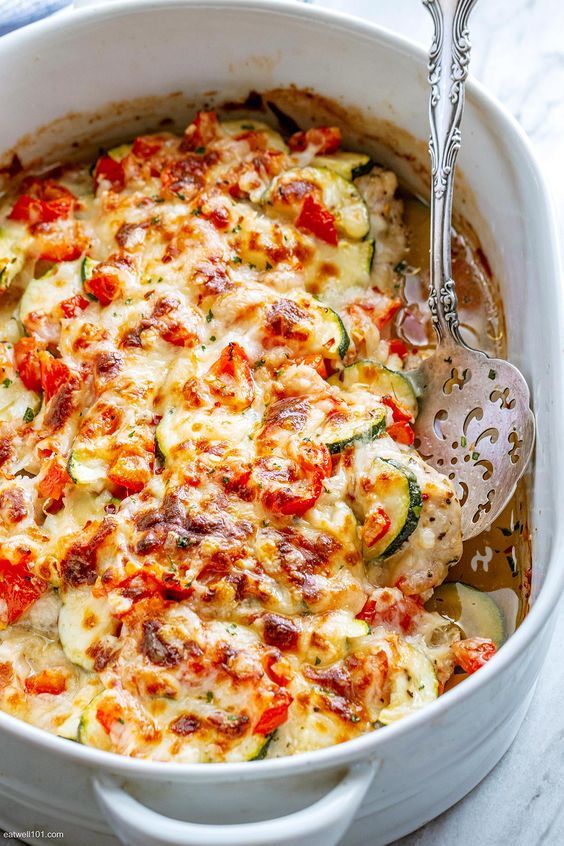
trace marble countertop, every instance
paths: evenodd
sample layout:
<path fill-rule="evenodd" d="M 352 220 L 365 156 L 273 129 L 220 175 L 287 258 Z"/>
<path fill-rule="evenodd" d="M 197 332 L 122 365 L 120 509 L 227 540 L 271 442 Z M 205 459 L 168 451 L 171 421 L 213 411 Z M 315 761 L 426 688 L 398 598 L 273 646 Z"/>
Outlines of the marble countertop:
<path fill-rule="evenodd" d="M 396 842 L 393 846 L 508 846 L 561 846 L 564 842 L 564 678 L 562 659 L 564 640 L 564 605 L 561 611 L 548 657 L 540 678 L 532 705 L 514 744 L 490 775 L 464 799 L 438 818 L 412 834 Z M 549 174 L 564 242 L 564 3 L 560 0 L 482 0 L 473 11 L 470 21 L 470 32 L 472 43 L 471 72 L 492 91 L 517 118 L 531 138 L 542 166 Z M 419 0 L 323 0 L 317 4 L 367 18 L 428 46 L 431 36 L 430 17 Z"/>

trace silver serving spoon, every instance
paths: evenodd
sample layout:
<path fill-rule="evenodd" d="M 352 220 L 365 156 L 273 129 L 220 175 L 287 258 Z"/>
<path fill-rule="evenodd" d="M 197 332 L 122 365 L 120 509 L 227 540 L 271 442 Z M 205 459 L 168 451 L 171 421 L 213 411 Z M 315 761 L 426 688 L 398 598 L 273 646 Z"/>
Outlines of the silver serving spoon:
<path fill-rule="evenodd" d="M 433 18 L 434 35 L 429 58 L 430 108 L 430 148 L 432 170 L 431 213 L 431 262 L 429 306 L 438 341 L 436 351 L 415 371 L 410 372 L 420 398 L 420 413 L 416 423 L 416 445 L 423 458 L 455 483 L 462 508 L 462 535 L 467 539 L 485 530 L 499 514 L 510 498 L 529 461 L 534 443 L 535 423 L 529 404 L 529 391 L 523 375 L 512 365 L 469 347 L 461 339 L 455 287 L 451 266 L 451 219 L 455 160 L 461 143 L 460 127 L 464 102 L 464 88 L 470 57 L 467 22 L 476 0 L 422 0 Z"/>

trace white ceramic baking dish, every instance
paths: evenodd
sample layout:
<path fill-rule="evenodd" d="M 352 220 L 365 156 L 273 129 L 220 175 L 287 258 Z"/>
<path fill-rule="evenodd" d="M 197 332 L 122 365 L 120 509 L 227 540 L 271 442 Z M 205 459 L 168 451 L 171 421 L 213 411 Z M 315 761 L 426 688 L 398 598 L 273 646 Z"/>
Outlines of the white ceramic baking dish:
<path fill-rule="evenodd" d="M 66 843 L 105 846 L 121 841 L 136 846 L 277 846 L 334 846 L 353 822 L 345 842 L 380 845 L 408 833 L 456 802 L 485 776 L 511 744 L 529 704 L 550 637 L 564 572 L 557 555 L 563 537 L 560 519 L 562 382 L 562 305 L 554 223 L 546 189 L 527 142 L 516 123 L 474 81 L 469 83 L 461 163 L 467 187 L 459 193 L 459 209 L 475 228 L 501 286 L 509 332 L 509 355 L 529 377 L 538 423 L 538 439 L 531 489 L 534 564 L 532 609 L 525 622 L 484 669 L 422 711 L 393 726 L 333 748 L 284 759 L 239 764 L 173 765 L 121 758 L 54 737 L 0 713 L 0 825 L 24 833 L 29 843 L 42 843 L 41 830 L 65 831 Z M 296 3 L 132 0 L 65 12 L 0 40 L 0 150 L 6 150 L 31 133 L 22 147 L 26 159 L 55 145 L 64 147 L 73 133 L 124 136 L 186 103 L 241 98 L 250 90 L 292 85 L 312 88 L 347 108 L 352 128 L 373 135 L 368 143 L 415 188 L 424 191 L 427 99 L 425 56 L 410 43 L 368 24 Z M 93 112 L 113 102 L 164 95 L 182 91 L 173 98 L 140 100 L 133 105 L 107 110 L 89 122 L 69 118 L 36 135 L 35 129 L 71 112 Z"/>

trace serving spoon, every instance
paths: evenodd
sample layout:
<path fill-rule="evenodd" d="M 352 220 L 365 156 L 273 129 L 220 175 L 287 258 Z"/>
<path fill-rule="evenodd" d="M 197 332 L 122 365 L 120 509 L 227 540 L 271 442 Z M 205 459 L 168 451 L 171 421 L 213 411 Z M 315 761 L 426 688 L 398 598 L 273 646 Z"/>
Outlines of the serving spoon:
<path fill-rule="evenodd" d="M 467 22 L 476 0 L 422 0 L 433 18 L 434 34 L 429 57 L 430 107 L 430 151 L 432 168 L 429 308 L 438 341 L 434 353 L 415 370 L 408 373 L 418 393 L 420 409 L 415 428 L 417 450 L 424 459 L 453 482 L 462 508 L 462 539 L 470 538 L 487 529 L 506 505 L 526 468 L 534 445 L 535 427 L 527 383 L 518 369 L 506 361 L 492 358 L 483 352 L 470 348 L 461 338 L 456 292 L 451 263 L 451 220 L 455 162 L 461 142 L 461 124 L 464 102 L 464 91 L 470 56 Z"/>

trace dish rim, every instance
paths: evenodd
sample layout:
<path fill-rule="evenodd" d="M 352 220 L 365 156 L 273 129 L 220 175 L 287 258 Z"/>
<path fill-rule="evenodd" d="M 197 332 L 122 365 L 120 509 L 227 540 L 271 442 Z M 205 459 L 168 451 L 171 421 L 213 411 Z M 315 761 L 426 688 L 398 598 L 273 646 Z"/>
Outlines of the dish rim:
<path fill-rule="evenodd" d="M 154 777 L 171 781 L 196 781 L 200 783 L 282 777 L 306 767 L 319 771 L 346 765 L 357 759 L 377 758 L 382 746 L 417 729 L 421 724 L 440 720 L 446 709 L 464 702 L 517 660 L 552 615 L 564 589 L 564 568 L 557 565 L 556 552 L 564 540 L 564 525 L 557 523 L 547 558 L 546 578 L 526 617 L 500 650 L 480 671 L 421 709 L 381 731 L 374 731 L 330 747 L 268 760 L 215 763 L 211 764 L 164 762 L 131 758 L 70 742 L 0 710 L 0 728 L 30 745 L 92 768 L 101 767 L 118 775 L 140 777 L 144 781 Z M 154 0 L 116 0 L 95 6 L 80 3 L 0 38 L 0 53 L 3 48 L 25 47 L 34 41 L 36 34 L 76 28 L 95 20 L 101 21 L 145 11 L 163 11 L 176 8 L 225 9 L 265 13 L 274 12 L 287 18 L 316 19 L 323 25 L 385 45 L 392 50 L 409 55 L 425 67 L 428 55 L 417 43 L 382 26 L 345 13 L 288 0 L 168 0 L 159 3 Z M 536 192 L 533 205 L 537 219 L 541 216 L 546 237 L 546 265 L 552 269 L 554 280 L 562 277 L 553 200 L 530 140 L 510 112 L 476 79 L 468 77 L 467 95 L 483 112 L 485 125 L 497 125 L 509 144 L 529 166 L 529 181 L 535 184 Z M 559 286 L 554 284 L 555 318 L 561 349 L 564 341 L 563 320 L 564 295 Z M 560 357 L 554 364 L 553 382 L 563 384 L 562 362 Z M 562 418 L 564 404 L 561 391 L 555 398 L 554 415 Z M 564 468 L 564 461 L 558 451 L 556 472 Z"/>

